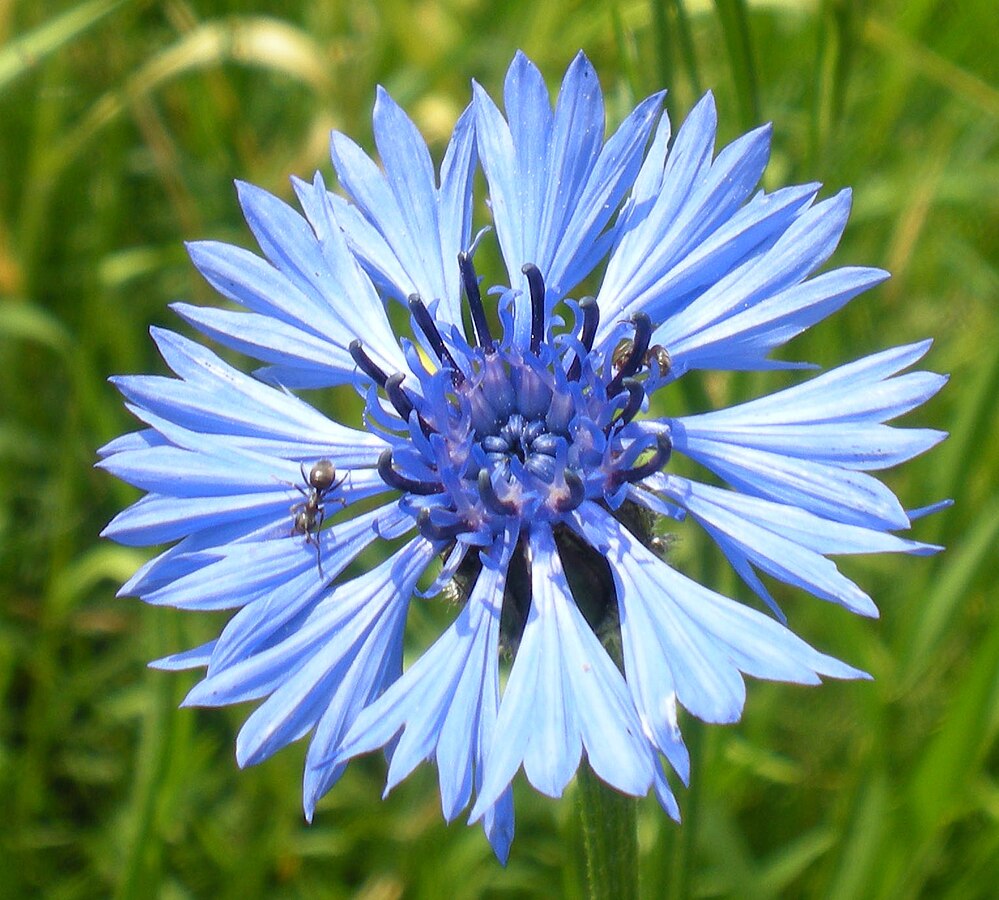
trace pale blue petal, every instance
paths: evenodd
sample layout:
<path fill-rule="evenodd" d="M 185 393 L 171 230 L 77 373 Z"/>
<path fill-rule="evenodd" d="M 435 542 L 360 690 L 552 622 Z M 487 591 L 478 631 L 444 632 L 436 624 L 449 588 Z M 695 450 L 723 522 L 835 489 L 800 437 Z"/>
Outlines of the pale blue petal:
<path fill-rule="evenodd" d="M 745 694 L 740 672 L 765 679 L 817 684 L 820 674 L 842 679 L 865 677 L 864 673 L 818 652 L 772 619 L 717 594 L 682 576 L 645 547 L 607 513 L 593 504 L 585 504 L 574 516 L 579 532 L 606 554 L 617 588 L 628 681 L 637 704 L 649 720 L 664 719 L 668 731 L 671 702 L 669 681 L 660 681 L 656 694 L 637 692 L 634 682 L 651 668 L 641 657 L 659 658 L 671 671 L 677 699 L 686 709 L 706 721 L 733 721 L 740 717 Z M 628 667 L 629 658 L 640 662 L 638 666 Z"/>
<path fill-rule="evenodd" d="M 711 428 L 711 438 L 736 445 L 743 446 L 862 471 L 879 470 L 902 463 L 928 450 L 945 438 L 945 433 L 929 429 L 899 429 L 876 423 L 849 422 L 809 424 L 748 426 L 738 425 L 719 430 Z M 697 435 L 708 437 L 708 430 L 697 427 Z"/>
<path fill-rule="evenodd" d="M 153 328 L 151 333 L 166 363 L 181 379 L 158 376 L 128 376 L 113 378 L 112 382 L 134 406 L 135 414 L 157 428 L 171 422 L 191 431 L 222 436 L 233 445 L 275 456 L 304 459 L 331 457 L 342 467 L 373 465 L 386 445 L 377 435 L 345 426 L 331 420 L 303 401 L 283 390 L 273 388 L 231 367 L 208 349 L 170 331 Z M 106 455 L 115 449 L 109 444 L 102 452 Z M 147 444 L 151 437 L 141 437 Z"/>
<path fill-rule="evenodd" d="M 682 419 L 686 427 L 705 434 L 709 431 L 720 433 L 739 426 L 804 424 L 809 423 L 884 422 L 907 412 L 929 399 L 946 383 L 947 377 L 928 372 L 897 373 L 917 362 L 929 349 L 931 342 L 926 341 L 883 351 L 836 368 L 800 384 L 736 406 Z"/>
<path fill-rule="evenodd" d="M 375 140 L 386 171 L 382 172 L 352 140 L 336 132 L 331 135 L 331 153 L 340 181 L 356 206 L 351 207 L 335 197 L 327 200 L 345 231 L 348 243 L 376 280 L 400 301 L 417 292 L 428 303 L 440 300 L 439 315 L 443 321 L 461 326 L 461 300 L 457 254 L 468 247 L 471 229 L 471 180 L 475 162 L 472 116 L 470 110 L 458 120 L 441 169 L 441 183 L 438 189 L 427 146 L 409 118 L 387 93 L 379 89 L 374 112 Z"/>
<path fill-rule="evenodd" d="M 888 487 L 867 474 L 807 459 L 801 459 L 716 440 L 713 436 L 704 437 L 697 432 L 685 428 L 674 431 L 674 449 L 712 470 L 734 487 L 752 494 L 803 508 L 823 517 L 836 521 L 884 530 L 907 529 L 910 523 L 897 499 Z"/>
<path fill-rule="evenodd" d="M 767 354 L 844 306 L 857 295 L 887 278 L 888 274 L 879 269 L 843 268 L 822 274 L 751 304 L 746 298 L 745 285 L 740 283 L 727 293 L 710 297 L 712 324 L 694 320 L 708 294 L 704 294 L 674 319 L 668 318 L 653 336 L 654 342 L 667 346 L 671 356 L 674 373 L 695 369 L 742 370 L 765 367 Z"/>
<path fill-rule="evenodd" d="M 398 346 L 380 300 L 347 248 L 346 242 L 333 222 L 326 220 L 321 234 L 289 206 L 267 192 L 243 182 L 237 182 L 239 196 L 247 222 L 268 260 L 280 271 L 310 300 L 314 310 L 322 318 L 305 320 L 303 324 L 315 333 L 342 344 L 338 333 L 330 330 L 329 317 L 336 321 L 340 331 L 351 339 L 363 334 L 370 351 L 387 360 L 399 360 Z"/>
<path fill-rule="evenodd" d="M 496 731 L 504 740 L 494 742 L 486 759 L 482 789 L 471 815 L 474 819 L 504 791 L 521 764 L 532 786 L 550 796 L 560 796 L 579 763 L 584 747 L 591 767 L 602 780 L 624 793 L 643 796 L 653 784 L 656 762 L 623 678 L 573 601 L 550 528 L 539 523 L 531 532 L 530 547 L 532 602 L 524 632 L 499 709 Z"/>
<path fill-rule="evenodd" d="M 565 76 L 553 113 L 541 72 L 519 52 L 508 70 L 504 94 L 507 120 L 481 87 L 474 86 L 474 104 L 479 152 L 488 183 L 494 223 L 512 287 L 522 292 L 517 304 L 515 342 L 525 344 L 530 322 L 525 281 L 520 269 L 528 262 L 537 266 L 545 280 L 548 311 L 592 270 L 612 244 L 613 235 L 603 233 L 640 168 L 641 156 L 661 106 L 662 94 L 645 99 L 604 146 L 604 101 L 594 69 L 583 54 L 576 55 Z"/>
<path fill-rule="evenodd" d="M 360 713 L 341 745 L 335 763 L 390 744 L 398 734 L 398 740 L 392 748 L 386 790 L 390 790 L 426 759 L 437 759 L 444 816 L 450 822 L 468 803 L 474 786 L 481 780 L 481 759 L 492 742 L 499 690 L 497 656 L 501 599 L 512 542 L 508 542 L 498 561 L 487 558 L 466 605 L 450 628 L 381 697 Z"/>
<path fill-rule="evenodd" d="M 416 538 L 380 565 L 350 581 L 338 585 L 316 603 L 305 620 L 285 639 L 203 680 L 191 690 L 183 704 L 191 706 L 217 706 L 258 698 L 274 692 L 309 661 L 320 654 L 334 666 L 341 659 L 351 659 L 363 643 L 391 611 L 407 607 L 413 587 L 433 556 L 435 548 L 422 538 Z"/>
<path fill-rule="evenodd" d="M 203 668 L 207 666 L 214 648 L 216 641 L 212 640 L 195 648 L 166 656 L 148 663 L 149 668 L 165 671 L 182 671 L 197 668 Z"/>
<path fill-rule="evenodd" d="M 759 193 L 736 211 L 711 234 L 681 252 L 672 247 L 659 245 L 644 227 L 636 228 L 637 236 L 614 251 L 608 263 L 608 269 L 597 299 L 606 314 L 595 344 L 602 346 L 608 339 L 613 321 L 629 313 L 644 311 L 656 322 L 667 322 L 672 313 L 684 307 L 708 287 L 743 262 L 766 250 L 783 233 L 814 198 L 819 186 L 811 184 L 780 189 L 771 194 Z M 643 278 L 634 277 L 633 268 L 644 265 L 646 272 Z M 639 239 L 653 242 L 640 244 Z"/>
<path fill-rule="evenodd" d="M 214 339 L 223 345 L 264 362 L 293 369 L 299 368 L 307 370 L 302 378 L 310 387 L 324 387 L 357 383 L 356 365 L 346 348 L 355 336 L 342 334 L 340 347 L 325 339 L 304 331 L 293 325 L 276 321 L 269 316 L 208 307 L 199 307 L 183 303 L 172 303 L 171 309 L 202 333 Z"/>

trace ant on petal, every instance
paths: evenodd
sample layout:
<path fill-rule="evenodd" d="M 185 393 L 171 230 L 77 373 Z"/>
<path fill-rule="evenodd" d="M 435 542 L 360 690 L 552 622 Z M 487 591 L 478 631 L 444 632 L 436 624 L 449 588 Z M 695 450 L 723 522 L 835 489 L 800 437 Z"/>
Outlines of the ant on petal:
<path fill-rule="evenodd" d="M 671 357 L 666 348 L 661 345 L 653 345 L 647 349 L 641 361 L 651 372 L 652 364 L 656 365 L 659 371 L 659 377 L 663 377 L 670 373 L 671 365 Z M 620 370 L 629 362 L 635 347 L 635 341 L 626 338 L 621 340 L 616 346 L 612 354 L 612 364 L 615 370 Z"/>
<path fill-rule="evenodd" d="M 290 507 L 293 518 L 292 535 L 304 535 L 306 544 L 315 544 L 320 578 L 323 578 L 321 554 L 321 546 L 317 537 L 325 519 L 325 502 L 327 494 L 341 485 L 346 479 L 346 475 L 337 480 L 335 465 L 328 459 L 322 459 L 314 464 L 306 476 L 303 462 L 299 467 L 309 490 L 299 485 L 294 486 L 306 499 Z M 340 503 L 345 503 L 341 498 Z"/>

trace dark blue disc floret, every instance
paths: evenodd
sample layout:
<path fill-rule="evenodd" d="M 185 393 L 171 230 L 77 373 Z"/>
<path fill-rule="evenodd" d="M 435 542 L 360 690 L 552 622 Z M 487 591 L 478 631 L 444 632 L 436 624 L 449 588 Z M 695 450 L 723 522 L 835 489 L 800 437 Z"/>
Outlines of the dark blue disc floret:
<path fill-rule="evenodd" d="M 612 355 L 593 351 L 593 340 L 599 324 L 599 308 L 590 297 L 578 303 L 577 328 L 566 340 L 555 340 L 552 318 L 545 318 L 545 283 L 536 265 L 523 266 L 531 298 L 531 332 L 527 348 L 517 347 L 509 327 L 499 342 L 492 337 L 471 259 L 463 252 L 458 263 L 471 315 L 474 337 L 471 344 L 455 329 L 442 336 L 424 300 L 414 295 L 408 300 L 414 328 L 437 359 L 436 369 L 425 369 L 418 354 L 410 353 L 412 373 L 385 375 L 367 356 L 357 340 L 350 347 L 359 369 L 375 381 L 404 423 L 388 436 L 394 445 L 380 456 L 378 471 L 387 486 L 405 492 L 421 533 L 430 540 L 459 540 L 470 545 L 489 545 L 499 532 L 542 518 L 556 524 L 587 499 L 601 501 L 613 510 L 623 502 L 627 486 L 661 469 L 669 459 L 672 444 L 666 433 L 650 434 L 633 423 L 647 399 L 648 352 L 652 331 L 650 319 L 640 312 L 630 319 L 635 335 Z M 369 419 L 383 421 L 381 398 L 373 393 L 369 400 Z"/>

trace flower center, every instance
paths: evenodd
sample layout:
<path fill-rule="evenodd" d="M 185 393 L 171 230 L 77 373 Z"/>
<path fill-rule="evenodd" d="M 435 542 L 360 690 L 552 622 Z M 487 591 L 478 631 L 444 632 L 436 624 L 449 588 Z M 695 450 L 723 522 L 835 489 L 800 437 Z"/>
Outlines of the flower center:
<path fill-rule="evenodd" d="M 489 544 L 499 530 L 541 517 L 556 523 L 587 499 L 600 500 L 614 510 L 625 501 L 629 485 L 659 470 L 670 457 L 669 437 L 643 429 L 634 419 L 650 393 L 668 374 L 668 355 L 662 347 L 650 347 L 652 325 L 642 313 L 632 318 L 633 336 L 606 355 L 592 349 L 600 314 L 592 298 L 576 304 L 577 327 L 552 337 L 545 313 L 545 285 L 536 266 L 525 266 L 531 301 L 531 334 L 527 348 L 514 345 L 509 326 L 502 341 L 492 339 L 470 259 L 463 253 L 459 260 L 475 337 L 472 344 L 453 328 L 445 341 L 421 297 L 409 298 L 413 323 L 437 358 L 440 367 L 429 372 L 412 346 L 407 349 L 412 373 L 387 375 L 372 362 L 357 340 L 350 348 L 356 362 L 379 386 L 407 427 L 388 419 L 376 395 L 368 402 L 368 422 L 382 425 L 392 446 L 382 453 L 378 471 L 388 486 L 401 490 L 425 537 L 436 540 L 461 539 L 470 544 Z"/>

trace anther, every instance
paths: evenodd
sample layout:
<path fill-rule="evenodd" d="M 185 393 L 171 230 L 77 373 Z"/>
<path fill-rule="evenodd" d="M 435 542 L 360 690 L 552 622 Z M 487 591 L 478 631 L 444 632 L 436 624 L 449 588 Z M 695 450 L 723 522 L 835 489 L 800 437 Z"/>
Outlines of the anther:
<path fill-rule="evenodd" d="M 387 486 L 412 494 L 426 496 L 440 493 L 444 490 L 441 484 L 434 482 L 427 482 L 411 479 L 401 474 L 394 469 L 391 449 L 385 449 L 379 457 L 377 468 L 379 475 Z"/>
<path fill-rule="evenodd" d="M 531 320 L 530 349 L 532 354 L 537 355 L 544 338 L 545 306 L 545 286 L 541 272 L 535 264 L 527 263 L 521 268 L 528 281 L 530 294 L 532 315 Z"/>
<path fill-rule="evenodd" d="M 478 476 L 478 488 L 482 501 L 494 512 L 500 515 L 510 515 L 517 512 L 517 505 L 510 501 L 501 500 L 496 492 L 488 470 L 480 469 Z"/>
<path fill-rule="evenodd" d="M 610 398 L 620 392 L 623 380 L 635 374 L 643 365 L 652 335 L 652 328 L 651 321 L 646 313 L 638 312 L 631 319 L 635 329 L 634 339 L 626 355 L 620 362 L 620 366 L 617 373 L 607 387 L 607 394 Z"/>
<path fill-rule="evenodd" d="M 459 268 L 471 316 L 473 327 L 478 345 L 484 348 L 486 353 L 494 352 L 493 340 L 482 301 L 478 279 L 473 266 L 470 254 L 463 251 L 458 254 Z"/>
<path fill-rule="evenodd" d="M 402 389 L 401 385 L 405 377 L 403 373 L 397 372 L 387 378 L 383 386 L 385 390 L 387 397 L 404 421 L 408 422 L 410 415 L 414 408 L 412 402 Z"/>
<path fill-rule="evenodd" d="M 653 454 L 646 462 L 629 469 L 620 470 L 615 473 L 618 480 L 624 482 L 635 483 L 659 471 L 669 460 L 672 450 L 672 444 L 668 436 L 660 433 L 657 437 L 657 445 Z"/>
<path fill-rule="evenodd" d="M 381 387 L 384 388 L 386 383 L 387 375 L 366 353 L 360 340 L 356 339 L 349 344 L 348 350 L 352 358 L 360 369 Z"/>
<path fill-rule="evenodd" d="M 416 293 L 409 297 L 408 306 L 417 324 L 426 337 L 442 365 L 450 369 L 452 380 L 457 387 L 465 380 L 465 376 L 446 347 L 433 319 L 421 297 Z"/>
<path fill-rule="evenodd" d="M 568 493 L 561 495 L 554 505 L 556 511 L 561 512 L 568 512 L 576 508 L 582 503 L 585 498 L 585 486 L 582 480 L 572 471 L 566 470 L 564 474 L 564 478 Z"/>
<path fill-rule="evenodd" d="M 587 352 L 592 350 L 593 343 L 599 323 L 599 307 L 594 297 L 584 297 L 579 303 L 579 307 L 583 315 L 583 322 L 580 337 L 580 342 Z M 581 373 L 582 359 L 577 354 L 567 373 L 567 379 L 573 381 L 578 379 Z"/>
<path fill-rule="evenodd" d="M 644 385 L 636 379 L 628 378 L 623 381 L 623 387 L 628 393 L 628 398 L 619 416 L 608 423 L 604 433 L 609 433 L 612 427 L 629 424 L 640 409 L 645 395 Z"/>
<path fill-rule="evenodd" d="M 424 507 L 417 515 L 417 526 L 422 536 L 433 541 L 450 541 L 460 534 L 464 533 L 469 530 L 464 523 L 459 521 L 446 525 L 440 525 L 433 522 L 431 518 L 431 511 Z"/>

